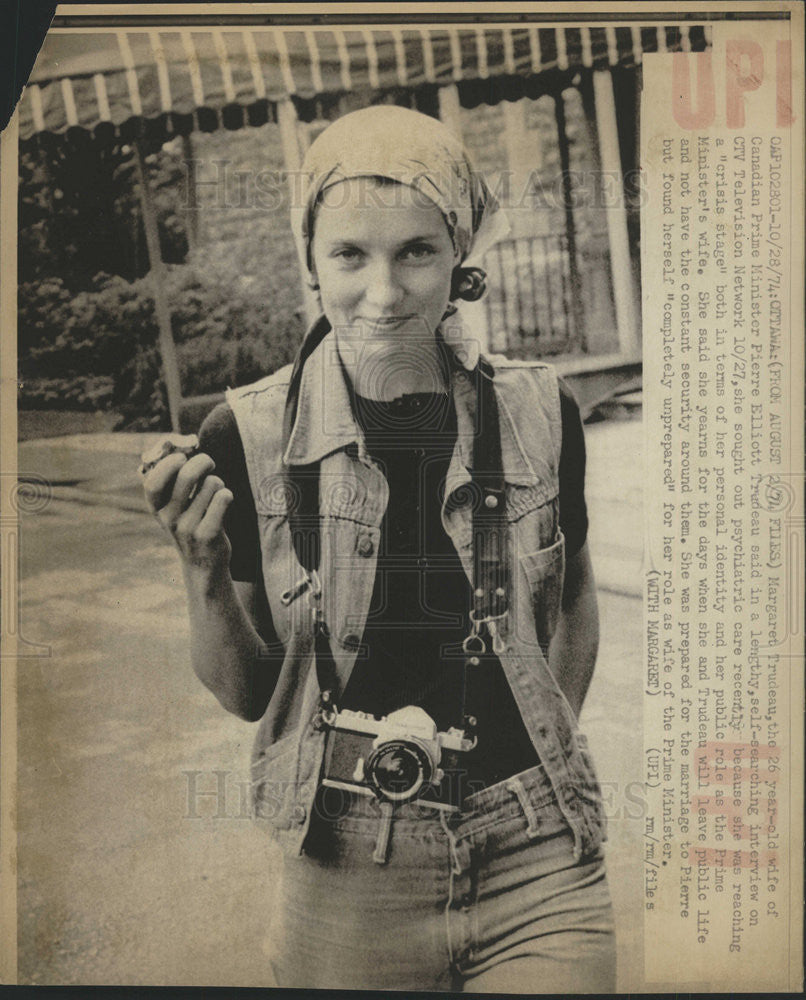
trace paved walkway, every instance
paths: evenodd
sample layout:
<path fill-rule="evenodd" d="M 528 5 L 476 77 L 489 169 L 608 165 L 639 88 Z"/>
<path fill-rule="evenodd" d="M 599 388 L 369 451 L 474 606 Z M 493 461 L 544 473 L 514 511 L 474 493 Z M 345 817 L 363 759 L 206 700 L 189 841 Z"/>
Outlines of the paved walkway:
<path fill-rule="evenodd" d="M 20 759 L 19 844 L 20 977 L 23 983 L 81 983 L 271 985 L 265 948 L 270 949 L 274 867 L 272 850 L 242 812 L 242 797 L 254 727 L 226 714 L 195 679 L 189 664 L 187 626 L 178 556 L 143 510 L 136 468 L 138 454 L 155 435 L 100 435 L 27 442 L 20 447 L 19 471 L 53 483 L 53 502 L 22 520 L 23 638 L 50 646 L 50 657 L 23 659 L 19 665 Z M 640 420 L 594 424 L 588 430 L 591 544 L 601 590 L 602 642 L 598 668 L 582 720 L 596 758 L 610 817 L 609 867 L 620 932 L 620 990 L 641 990 L 642 979 L 639 842 L 642 830 L 641 757 L 641 608 L 636 596 L 640 570 Z"/>

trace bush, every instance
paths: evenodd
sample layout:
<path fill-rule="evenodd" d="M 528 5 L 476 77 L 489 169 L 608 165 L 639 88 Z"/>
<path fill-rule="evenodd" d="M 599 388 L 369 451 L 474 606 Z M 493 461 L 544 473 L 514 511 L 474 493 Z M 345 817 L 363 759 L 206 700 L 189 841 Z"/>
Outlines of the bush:
<path fill-rule="evenodd" d="M 19 335 L 20 405 L 25 408 L 103 410 L 119 414 L 119 429 L 165 429 L 169 422 L 148 260 L 130 152 L 118 145 L 108 148 L 60 142 L 22 149 L 20 161 L 20 242 Z M 164 294 L 169 305 L 184 397 L 206 395 L 253 380 L 291 361 L 303 329 L 296 257 L 285 214 L 256 206 L 208 206 L 203 215 L 206 242 L 189 254 L 182 145 L 178 139 L 146 158 L 165 263 Z M 239 133 L 237 150 L 229 132 L 204 138 L 208 156 L 255 168 L 266 161 L 267 134 Z M 229 225 L 227 239 L 220 230 L 223 220 Z"/>
<path fill-rule="evenodd" d="M 28 408 L 112 409 L 120 414 L 119 429 L 143 430 L 169 427 L 167 397 L 160 371 L 158 332 L 149 277 L 131 282 L 117 276 L 97 274 L 90 290 L 71 295 L 59 278 L 21 284 L 19 294 L 20 406 Z M 298 305 L 298 282 L 282 280 L 289 269 L 294 273 L 294 260 L 278 267 L 276 257 L 262 256 L 274 264 L 264 279 L 245 273 L 245 248 L 229 254 L 230 247 L 207 248 L 190 265 L 168 266 L 165 292 L 171 311 L 184 397 L 206 394 L 253 380 L 291 361 L 304 325 Z"/>

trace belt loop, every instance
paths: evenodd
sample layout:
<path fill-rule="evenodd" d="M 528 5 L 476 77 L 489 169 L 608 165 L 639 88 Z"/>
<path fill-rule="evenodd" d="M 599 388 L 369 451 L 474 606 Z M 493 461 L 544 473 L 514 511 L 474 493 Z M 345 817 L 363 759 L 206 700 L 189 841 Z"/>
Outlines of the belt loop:
<path fill-rule="evenodd" d="M 583 837 L 583 829 L 587 836 L 585 839 L 589 845 L 590 841 L 590 832 L 588 823 L 583 824 L 576 820 L 571 820 L 570 823 L 574 836 L 574 848 L 573 846 L 574 860 L 580 862 L 584 852 Z"/>
<path fill-rule="evenodd" d="M 524 814 L 527 820 L 527 834 L 532 837 L 536 836 L 540 833 L 538 816 L 521 781 L 516 777 L 509 779 L 506 783 L 507 789 L 515 795 Z"/>
<path fill-rule="evenodd" d="M 450 849 L 452 872 L 456 875 L 462 875 L 463 869 L 458 856 L 456 839 L 454 834 L 449 828 L 444 810 L 439 810 L 439 816 L 440 822 L 447 837 Z"/>
<path fill-rule="evenodd" d="M 383 800 L 380 804 L 380 817 L 375 848 L 373 855 L 373 861 L 380 865 L 386 864 L 388 860 L 389 843 L 394 812 L 394 804 Z"/>

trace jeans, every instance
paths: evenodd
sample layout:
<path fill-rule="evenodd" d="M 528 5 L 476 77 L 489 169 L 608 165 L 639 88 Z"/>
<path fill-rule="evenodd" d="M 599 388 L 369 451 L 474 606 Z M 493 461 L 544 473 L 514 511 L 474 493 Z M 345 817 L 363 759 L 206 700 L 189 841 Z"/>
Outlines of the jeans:
<path fill-rule="evenodd" d="M 279 986 L 327 989 L 379 989 L 533 993 L 608 992 L 615 991 L 615 952 L 613 918 L 601 847 L 575 862 L 572 837 L 541 764 L 467 798 L 462 813 L 450 813 L 411 804 L 396 806 L 383 865 L 372 859 L 379 850 L 380 808 L 376 800 L 334 789 L 321 789 L 303 857 L 283 857 L 282 921 L 273 966 Z"/>

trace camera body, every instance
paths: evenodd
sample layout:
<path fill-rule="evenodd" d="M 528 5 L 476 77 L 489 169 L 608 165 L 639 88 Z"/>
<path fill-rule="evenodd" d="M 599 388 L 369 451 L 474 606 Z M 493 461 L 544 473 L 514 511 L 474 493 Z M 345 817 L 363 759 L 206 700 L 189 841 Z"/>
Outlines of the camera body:
<path fill-rule="evenodd" d="M 382 801 L 419 803 L 449 811 L 458 811 L 462 797 L 462 756 L 475 746 L 475 739 L 453 726 L 445 732 L 439 732 L 433 719 L 418 706 L 407 706 L 379 719 L 366 713 L 347 710 L 331 712 L 325 719 L 327 730 L 323 777 L 323 785 L 374 796 Z"/>

